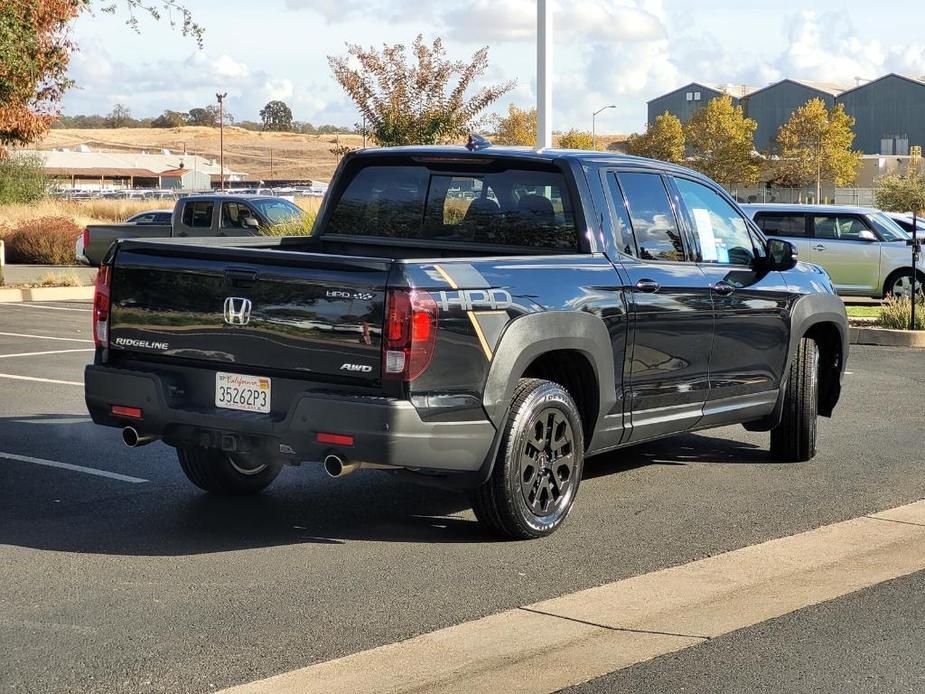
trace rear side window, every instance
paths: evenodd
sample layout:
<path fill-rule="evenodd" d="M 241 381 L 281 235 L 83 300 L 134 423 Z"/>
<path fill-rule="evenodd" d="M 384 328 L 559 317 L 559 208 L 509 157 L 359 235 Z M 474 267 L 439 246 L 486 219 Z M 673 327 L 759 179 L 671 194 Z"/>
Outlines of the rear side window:
<path fill-rule="evenodd" d="M 638 250 L 638 258 L 645 260 L 672 261 L 682 261 L 686 259 L 680 232 L 669 199 L 668 194 L 660 175 L 644 173 L 620 173 L 619 179 L 626 201 Z"/>
<path fill-rule="evenodd" d="M 754 218 L 755 223 L 768 235 L 790 237 L 805 237 L 806 233 L 806 219 L 804 215 L 798 214 L 757 213 Z"/>
<path fill-rule="evenodd" d="M 210 201 L 200 201 L 187 204 L 184 209 L 182 221 L 185 226 L 195 228 L 210 228 L 212 224 L 212 219 L 214 203 Z"/>
<path fill-rule="evenodd" d="M 499 172 L 471 173 L 446 173 L 421 166 L 368 166 L 358 172 L 335 205 L 324 233 L 376 237 L 465 242 L 576 251 L 578 243 L 574 209 L 562 174 L 548 171 L 511 169 Z"/>

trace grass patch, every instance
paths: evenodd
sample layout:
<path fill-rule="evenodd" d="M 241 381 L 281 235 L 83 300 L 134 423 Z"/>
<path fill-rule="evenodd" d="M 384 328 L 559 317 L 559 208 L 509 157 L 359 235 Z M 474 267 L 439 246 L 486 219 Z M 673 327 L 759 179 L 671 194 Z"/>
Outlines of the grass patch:
<path fill-rule="evenodd" d="M 38 286 L 45 287 L 80 287 L 82 284 L 80 279 L 76 272 L 68 270 L 60 272 L 48 272 L 41 276 L 38 281 Z"/>
<path fill-rule="evenodd" d="M 848 305 L 846 308 L 847 316 L 850 318 L 880 318 L 881 306 L 877 305 L 864 305 L 856 306 Z"/>

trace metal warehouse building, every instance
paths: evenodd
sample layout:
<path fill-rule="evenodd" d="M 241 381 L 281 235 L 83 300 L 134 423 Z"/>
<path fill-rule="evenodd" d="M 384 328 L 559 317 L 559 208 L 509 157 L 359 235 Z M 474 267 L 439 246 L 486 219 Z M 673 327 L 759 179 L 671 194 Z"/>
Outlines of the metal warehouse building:
<path fill-rule="evenodd" d="M 765 151 L 771 147 L 780 127 L 789 120 L 793 111 L 802 106 L 808 101 L 815 98 L 822 99 L 830 110 L 834 105 L 837 97 L 846 87 L 832 84 L 785 79 L 753 92 L 744 100 L 746 115 L 758 123 L 754 136 L 755 149 Z"/>
<path fill-rule="evenodd" d="M 793 79 L 785 79 L 760 89 L 744 86 L 722 85 L 694 82 L 652 100 L 648 102 L 648 123 L 652 124 L 657 116 L 668 111 L 685 123 L 711 99 L 729 93 L 734 103 L 742 105 L 746 115 L 758 123 L 753 142 L 757 150 L 764 151 L 770 147 L 780 127 L 787 121 L 794 110 L 814 98 L 821 98 L 830 108 L 839 103 L 843 104 L 846 112 L 855 118 L 855 147 L 867 155 L 906 156 L 914 145 L 925 145 L 925 79 L 892 73 L 851 89 L 841 85 Z"/>
<path fill-rule="evenodd" d="M 856 119 L 855 127 L 856 137 L 854 146 L 867 154 L 908 155 L 910 145 L 925 145 L 925 81 L 907 76 L 892 73 L 844 92 L 837 97 L 837 102 L 844 104 L 845 111 Z"/>
<path fill-rule="evenodd" d="M 724 85 L 693 82 L 648 102 L 648 124 L 654 123 L 656 118 L 667 111 L 678 117 L 685 124 L 696 112 L 712 99 L 729 93 L 733 98 L 733 103 L 738 105 L 741 98 L 749 93 L 753 88 L 737 85 Z"/>

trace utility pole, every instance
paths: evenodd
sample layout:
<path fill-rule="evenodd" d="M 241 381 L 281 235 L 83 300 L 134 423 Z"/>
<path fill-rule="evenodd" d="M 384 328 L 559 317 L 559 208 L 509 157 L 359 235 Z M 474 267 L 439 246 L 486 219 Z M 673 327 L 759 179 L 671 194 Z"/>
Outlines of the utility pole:
<path fill-rule="evenodd" d="M 269 148 L 270 168 L 270 179 L 274 178 L 274 169 L 273 152 L 272 148 Z"/>
<path fill-rule="evenodd" d="M 592 149 L 596 149 L 596 116 L 602 112 L 609 109 L 614 109 L 617 107 L 614 105 L 608 105 L 599 109 L 592 114 Z"/>
<path fill-rule="evenodd" d="M 536 78 L 537 100 L 537 138 L 536 147 L 540 149 L 552 147 L 552 75 L 553 53 L 553 33 L 552 10 L 548 5 L 548 0 L 537 0 L 537 67 Z"/>
<path fill-rule="evenodd" d="M 216 96 L 219 104 L 220 136 L 220 188 L 223 192 L 225 189 L 225 178 L 224 155 L 224 113 L 223 109 L 224 101 L 227 96 L 227 93 L 217 93 Z"/>
<path fill-rule="evenodd" d="M 363 145 L 363 149 L 367 148 L 367 137 L 366 118 L 365 113 L 362 117 L 362 123 Z"/>

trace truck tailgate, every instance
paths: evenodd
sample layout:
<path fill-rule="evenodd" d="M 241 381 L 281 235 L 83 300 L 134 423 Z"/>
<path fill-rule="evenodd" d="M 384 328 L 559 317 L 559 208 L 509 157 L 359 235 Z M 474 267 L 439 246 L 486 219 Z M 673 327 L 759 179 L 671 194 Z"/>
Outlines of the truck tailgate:
<path fill-rule="evenodd" d="M 381 342 L 386 286 L 390 265 L 388 260 L 247 248 L 186 247 L 181 255 L 165 247 L 141 244 L 131 244 L 117 253 L 113 269 L 110 347 L 117 358 L 120 352 L 211 363 L 219 370 L 271 375 L 276 371 L 301 372 L 313 378 L 333 377 L 377 381 L 381 372 Z"/>

